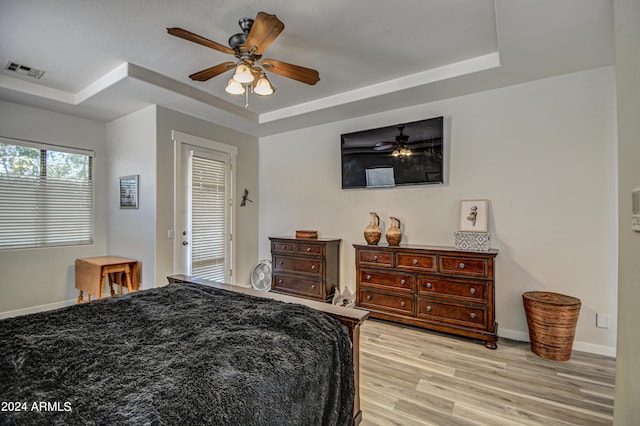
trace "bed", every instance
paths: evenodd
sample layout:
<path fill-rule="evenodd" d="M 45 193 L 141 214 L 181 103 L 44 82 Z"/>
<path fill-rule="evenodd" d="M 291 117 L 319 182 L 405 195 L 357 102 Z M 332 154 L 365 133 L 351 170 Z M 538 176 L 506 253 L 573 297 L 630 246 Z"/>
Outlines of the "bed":
<path fill-rule="evenodd" d="M 366 312 L 233 286 L 213 283 L 193 277 L 171 276 L 167 286 L 50 311 L 1 320 L 0 328 L 0 424 L 198 424 L 235 425 L 342 425 L 358 423 L 360 419 L 358 388 L 358 346 L 359 326 L 366 317 Z"/>

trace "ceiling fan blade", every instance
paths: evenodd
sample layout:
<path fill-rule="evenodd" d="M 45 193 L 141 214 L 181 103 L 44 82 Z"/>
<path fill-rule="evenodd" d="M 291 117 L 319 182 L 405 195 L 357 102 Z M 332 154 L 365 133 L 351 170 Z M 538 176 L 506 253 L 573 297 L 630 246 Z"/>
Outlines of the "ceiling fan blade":
<path fill-rule="evenodd" d="M 210 40 L 181 28 L 167 28 L 168 33 L 174 36 L 196 43 L 213 49 L 224 53 L 235 55 L 235 51 L 230 48 Z"/>
<path fill-rule="evenodd" d="M 373 149 L 376 151 L 381 151 L 390 149 L 393 145 L 391 144 L 385 144 L 381 145 L 376 145 Z"/>
<path fill-rule="evenodd" d="M 270 59 L 266 59 L 262 61 L 265 69 L 279 75 L 289 78 L 311 85 L 315 85 L 320 79 L 318 71 L 312 69 L 286 63 Z"/>
<path fill-rule="evenodd" d="M 225 62 L 209 68 L 200 71 L 192 74 L 188 77 L 193 80 L 198 81 L 206 81 L 231 69 L 237 65 L 233 62 Z"/>
<path fill-rule="evenodd" d="M 284 29 L 284 25 L 275 15 L 271 15 L 260 11 L 257 15 L 246 40 L 245 46 L 250 49 L 255 45 L 255 50 L 251 51 L 256 55 L 262 55 L 263 53 Z"/>

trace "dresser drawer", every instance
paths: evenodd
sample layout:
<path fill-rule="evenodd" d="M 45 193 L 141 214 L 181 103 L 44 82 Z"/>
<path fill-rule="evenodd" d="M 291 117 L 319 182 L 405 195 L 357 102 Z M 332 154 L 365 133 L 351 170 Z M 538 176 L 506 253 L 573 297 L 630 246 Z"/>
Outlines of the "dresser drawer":
<path fill-rule="evenodd" d="M 486 309 L 461 305 L 445 303 L 441 301 L 433 300 L 420 297 L 418 300 L 418 305 L 417 316 L 420 318 L 435 320 L 439 322 L 455 324 L 467 327 L 486 329 L 487 325 L 487 313 Z"/>
<path fill-rule="evenodd" d="M 489 260 L 485 259 L 481 259 L 461 257 L 457 257 L 441 256 L 439 259 L 439 272 L 444 273 L 462 276 L 469 276 L 486 278 L 489 277 Z"/>
<path fill-rule="evenodd" d="M 403 296 L 403 295 L 379 293 L 374 291 L 370 291 L 366 289 L 360 289 L 360 307 L 369 308 L 374 310 L 394 312 L 406 315 L 413 315 L 414 311 L 414 299 L 411 295 Z"/>
<path fill-rule="evenodd" d="M 302 254 L 316 255 L 320 255 L 322 252 L 322 246 L 318 244 L 306 243 L 298 243 L 296 246 L 296 252 Z"/>
<path fill-rule="evenodd" d="M 274 252 L 289 253 L 294 253 L 295 251 L 295 244 L 296 243 L 284 241 L 286 242 L 278 241 L 272 241 L 271 245 L 271 249 L 272 253 Z"/>
<path fill-rule="evenodd" d="M 430 255 L 424 255 L 404 253 L 400 253 L 396 255 L 396 267 L 399 269 L 403 269 L 419 271 L 431 272 L 435 272 L 437 263 L 436 262 L 436 256 Z"/>
<path fill-rule="evenodd" d="M 377 287 L 400 292 L 413 293 L 413 277 L 411 274 L 407 274 L 391 272 L 387 272 L 370 269 L 364 269 L 360 271 L 359 281 L 362 286 L 369 287 Z"/>
<path fill-rule="evenodd" d="M 359 257 L 358 261 L 362 264 L 373 264 L 383 266 L 391 267 L 392 263 L 392 253 L 390 252 L 373 251 L 361 250 L 359 253 Z"/>
<path fill-rule="evenodd" d="M 272 282 L 273 289 L 283 292 L 317 297 L 321 295 L 322 283 L 317 280 L 310 280 L 278 274 L 274 274 Z"/>
<path fill-rule="evenodd" d="M 280 256 L 274 256 L 274 270 L 280 272 L 284 271 L 297 272 L 321 276 L 323 272 L 322 267 L 323 263 L 321 259 L 303 259 L 294 257 Z"/>
<path fill-rule="evenodd" d="M 464 281 L 446 280 L 435 277 L 418 277 L 417 282 L 417 294 L 455 298 L 463 300 L 468 300 L 479 303 L 487 303 L 487 293 L 488 283 L 480 281 Z"/>

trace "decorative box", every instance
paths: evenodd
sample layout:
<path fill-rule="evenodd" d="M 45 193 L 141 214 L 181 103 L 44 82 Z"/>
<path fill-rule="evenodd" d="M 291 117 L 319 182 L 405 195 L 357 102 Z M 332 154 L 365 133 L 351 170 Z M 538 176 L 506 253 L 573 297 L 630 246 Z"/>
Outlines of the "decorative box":
<path fill-rule="evenodd" d="M 490 249 L 490 233 L 474 232 L 455 232 L 455 248 L 462 250 L 487 251 Z"/>
<path fill-rule="evenodd" d="M 297 230 L 296 233 L 296 238 L 303 239 L 317 239 L 318 237 L 318 232 L 314 230 Z"/>

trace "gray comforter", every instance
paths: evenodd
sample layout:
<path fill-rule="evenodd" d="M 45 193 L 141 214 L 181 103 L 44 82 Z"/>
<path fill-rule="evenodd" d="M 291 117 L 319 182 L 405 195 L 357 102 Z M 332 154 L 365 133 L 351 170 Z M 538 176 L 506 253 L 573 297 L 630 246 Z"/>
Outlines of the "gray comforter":
<path fill-rule="evenodd" d="M 337 320 L 304 306 L 257 298 L 199 285 L 180 283 L 53 311 L 0 320 L 0 420 L 0 424 L 117 424 L 314 425 L 352 424 L 354 386 L 351 348 L 347 330 Z"/>

